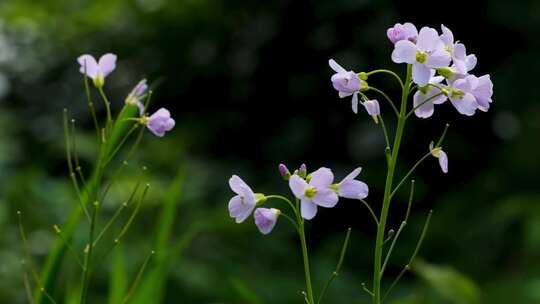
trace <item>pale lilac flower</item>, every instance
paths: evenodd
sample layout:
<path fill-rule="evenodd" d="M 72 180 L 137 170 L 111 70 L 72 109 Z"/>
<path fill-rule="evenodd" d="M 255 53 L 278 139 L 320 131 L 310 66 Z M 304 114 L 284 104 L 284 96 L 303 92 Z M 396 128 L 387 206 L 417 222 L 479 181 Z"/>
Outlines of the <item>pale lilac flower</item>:
<path fill-rule="evenodd" d="M 282 163 L 278 165 L 278 169 L 280 174 L 284 180 L 288 181 L 291 175 L 289 169 Z"/>
<path fill-rule="evenodd" d="M 354 113 L 357 113 L 358 107 L 358 97 L 357 92 L 363 88 L 367 87 L 367 83 L 359 78 L 357 74 L 353 71 L 347 71 L 336 62 L 332 59 L 330 59 L 329 62 L 330 67 L 337 73 L 332 75 L 331 79 L 333 86 L 338 92 L 339 97 L 342 98 L 352 95 L 352 108 Z"/>
<path fill-rule="evenodd" d="M 98 62 L 93 56 L 86 54 L 80 56 L 77 60 L 80 65 L 80 72 L 92 79 L 96 87 L 101 87 L 104 85 L 105 79 L 116 67 L 117 56 L 111 53 L 107 53 L 100 57 Z"/>
<path fill-rule="evenodd" d="M 364 106 L 368 114 L 371 115 L 375 122 L 376 123 L 378 123 L 378 115 L 380 115 L 380 106 L 377 100 L 375 99 L 371 99 L 373 100 L 368 100 L 363 102 L 363 106 Z"/>
<path fill-rule="evenodd" d="M 369 189 L 366 183 L 355 179 L 361 172 L 361 168 L 359 167 L 354 170 L 341 181 L 340 183 L 332 185 L 332 187 L 338 194 L 341 197 L 353 199 L 363 199 L 367 197 L 369 192 Z"/>
<path fill-rule="evenodd" d="M 444 49 L 444 45 L 435 29 L 427 27 L 423 27 L 420 31 L 417 42 L 416 44 L 408 40 L 401 40 L 396 43 L 394 50 L 392 53 L 392 60 L 396 63 L 407 63 L 413 65 L 413 81 L 420 86 L 424 86 L 430 81 L 431 69 L 446 67 L 450 64 L 451 59 L 449 54 Z"/>
<path fill-rule="evenodd" d="M 143 116 L 143 122 L 151 132 L 155 135 L 159 137 L 163 137 L 167 131 L 170 131 L 175 125 L 175 120 L 171 118 L 170 113 L 166 108 L 161 108 L 149 117 Z"/>
<path fill-rule="evenodd" d="M 296 197 L 301 200 L 301 213 L 302 217 L 308 220 L 312 219 L 317 214 L 317 206 L 332 208 L 338 203 L 338 196 L 334 191 L 330 189 L 334 178 L 333 174 L 331 170 L 323 167 L 312 173 L 309 183 L 297 175 L 292 175 L 289 181 L 289 186 Z"/>
<path fill-rule="evenodd" d="M 394 44 L 402 40 L 408 40 L 414 43 L 416 43 L 418 36 L 418 31 L 415 25 L 411 23 L 403 23 L 405 24 L 396 23 L 395 25 L 387 30 L 387 36 L 390 41 Z"/>
<path fill-rule="evenodd" d="M 447 173 L 448 171 L 448 158 L 446 153 L 440 147 L 434 148 L 433 147 L 433 142 L 430 146 L 430 150 L 432 155 L 437 158 L 438 158 L 439 164 L 443 173 Z"/>
<path fill-rule="evenodd" d="M 441 25 L 441 29 L 443 34 L 440 36 L 441 40 L 444 44 L 444 49 L 448 52 L 451 57 L 453 62 L 452 66 L 458 74 L 465 75 L 465 77 L 468 72 L 473 69 L 476 64 L 476 56 L 473 54 L 467 56 L 465 45 L 454 41 L 454 37 L 452 31 L 443 25 Z"/>
<path fill-rule="evenodd" d="M 256 195 L 251 189 L 239 176 L 233 175 L 229 180 L 230 187 L 237 195 L 232 198 L 229 202 L 228 207 L 230 216 L 236 220 L 236 223 L 241 223 L 250 216 L 253 211 L 256 205 Z"/>
<path fill-rule="evenodd" d="M 413 98 L 413 105 L 415 109 L 415 116 L 422 118 L 426 118 L 431 117 L 434 112 L 434 104 L 442 104 L 447 100 L 447 96 L 443 94 L 437 97 L 433 97 L 441 92 L 441 90 L 434 86 L 428 85 L 423 87 L 419 87 Z M 437 84 L 441 83 L 444 77 L 440 76 L 434 76 L 435 72 L 436 71 L 432 71 L 430 79 L 429 84 Z"/>
<path fill-rule="evenodd" d="M 470 75 L 464 78 L 458 79 L 453 82 L 449 82 L 449 85 L 445 89 L 446 93 L 452 104 L 458 111 L 460 113 L 464 115 L 470 116 L 474 115 L 476 110 L 479 106 L 476 98 L 473 94 L 473 85 L 476 83 L 471 79 L 472 75 Z"/>
<path fill-rule="evenodd" d="M 257 208 L 254 212 L 254 220 L 256 225 L 261 233 L 265 235 L 269 234 L 273 229 L 281 212 L 280 210 L 273 208 Z"/>
<path fill-rule="evenodd" d="M 148 86 L 146 82 L 146 79 L 143 79 L 134 87 L 128 95 L 125 100 L 126 105 L 136 106 L 139 108 L 140 114 L 141 115 L 145 114 L 144 113 L 144 107 L 141 101 L 142 98 L 146 92 L 148 88 Z"/>
<path fill-rule="evenodd" d="M 477 77 L 473 75 L 470 75 L 465 78 L 469 84 L 471 88 L 471 92 L 474 96 L 478 105 L 478 109 L 484 112 L 487 112 L 489 108 L 492 101 L 493 89 L 493 84 L 491 80 L 489 75 L 484 75 L 480 77 Z"/>

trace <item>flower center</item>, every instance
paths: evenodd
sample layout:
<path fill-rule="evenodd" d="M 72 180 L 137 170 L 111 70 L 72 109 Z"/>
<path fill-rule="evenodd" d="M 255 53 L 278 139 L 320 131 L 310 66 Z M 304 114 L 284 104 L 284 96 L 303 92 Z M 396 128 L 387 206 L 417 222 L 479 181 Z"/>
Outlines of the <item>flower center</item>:
<path fill-rule="evenodd" d="M 450 97 L 454 99 L 462 99 L 464 97 L 465 93 L 463 91 L 453 88 L 452 88 L 450 92 Z"/>
<path fill-rule="evenodd" d="M 427 59 L 427 54 L 424 52 L 417 52 L 416 55 L 416 61 L 419 63 L 426 63 Z"/>
<path fill-rule="evenodd" d="M 304 195 L 308 198 L 310 198 L 310 199 L 314 197 L 317 193 L 317 189 L 314 187 L 310 187 L 306 188 Z"/>

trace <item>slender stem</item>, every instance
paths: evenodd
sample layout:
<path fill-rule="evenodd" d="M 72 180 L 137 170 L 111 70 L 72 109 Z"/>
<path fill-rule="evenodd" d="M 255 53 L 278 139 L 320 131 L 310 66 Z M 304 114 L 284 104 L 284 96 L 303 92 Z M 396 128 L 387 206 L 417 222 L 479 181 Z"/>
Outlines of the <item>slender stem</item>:
<path fill-rule="evenodd" d="M 110 154 L 108 158 L 104 163 L 105 165 L 109 163 L 115 157 L 118 152 L 123 146 L 127 140 L 131 135 L 139 126 L 139 124 L 134 124 L 132 127 L 125 135 L 119 143 L 115 148 Z"/>
<path fill-rule="evenodd" d="M 383 204 L 377 232 L 375 247 L 374 260 L 373 294 L 373 304 L 381 304 L 381 285 L 382 275 L 381 271 L 382 255 L 387 218 L 391 199 L 391 193 L 395 168 L 397 160 L 402 137 L 406 120 L 405 116 L 408 96 L 411 84 L 412 72 L 412 66 L 408 64 L 406 80 L 402 92 L 400 111 L 398 116 L 398 120 L 391 157 L 388 167 L 383 200 Z"/>
<path fill-rule="evenodd" d="M 297 218 L 299 225 L 299 230 L 298 230 L 301 243 L 302 252 L 304 267 L 306 286 L 307 296 L 307 300 L 309 304 L 315 304 L 314 299 L 311 280 L 310 267 L 309 262 L 309 258 L 305 233 L 304 220 L 297 214 Z"/>
<path fill-rule="evenodd" d="M 430 210 L 423 228 L 421 235 L 413 253 L 409 260 L 408 264 L 406 264 L 402 270 L 394 280 L 391 284 L 387 291 L 385 293 L 383 297 L 383 302 L 401 278 L 410 268 L 414 260 L 420 249 L 428 229 L 433 211 L 431 210 Z"/>
<path fill-rule="evenodd" d="M 106 126 L 107 126 L 106 130 L 108 131 L 112 128 L 113 122 L 111 110 L 111 105 L 102 87 L 98 87 L 98 90 L 104 102 L 106 110 L 107 118 L 107 122 Z"/>
<path fill-rule="evenodd" d="M 368 89 L 376 92 L 383 96 L 388 102 L 394 111 L 396 115 L 397 116 L 401 115 L 400 114 L 397 109 L 390 97 L 387 94 L 380 90 L 374 87 L 370 86 L 369 87 Z"/>
<path fill-rule="evenodd" d="M 269 195 L 265 197 L 268 199 L 276 199 L 281 200 L 285 202 L 290 206 L 292 210 L 295 214 L 296 217 L 297 215 L 297 209 L 293 203 L 292 202 L 292 201 L 285 197 L 280 195 Z"/>
<path fill-rule="evenodd" d="M 379 223 L 378 219 L 373 210 L 368 203 L 364 199 L 360 199 L 361 202 L 366 206 L 370 213 L 372 217 L 376 224 L 377 226 Z"/>
<path fill-rule="evenodd" d="M 422 162 L 426 159 L 431 156 L 431 152 L 427 152 L 422 158 L 418 160 L 415 164 L 406 174 L 397 185 L 390 195 L 392 197 L 394 196 L 397 191 L 401 186 L 409 177 Z"/>
<path fill-rule="evenodd" d="M 342 247 L 337 265 L 335 269 L 332 273 L 330 277 L 327 282 L 322 289 L 318 299 L 317 304 L 320 304 L 325 295 L 326 291 L 335 278 L 338 276 L 342 266 L 344 259 L 348 246 L 349 240 L 350 238 L 351 228 L 348 228 Z"/>
<path fill-rule="evenodd" d="M 385 73 L 393 76 L 399 83 L 402 89 L 404 88 L 404 85 L 400 77 L 394 72 L 389 70 L 383 69 L 379 69 L 371 71 L 365 74 L 369 75 L 368 76 L 379 73 Z"/>
<path fill-rule="evenodd" d="M 151 258 L 155 253 L 154 251 L 150 251 L 152 252 L 149 254 L 145 260 L 136 276 L 136 277 L 129 290 L 122 302 L 122 304 L 126 304 L 134 293 L 136 289 L 149 262 Z"/>
<path fill-rule="evenodd" d="M 88 244 L 85 250 L 85 255 L 83 271 L 82 288 L 81 293 L 80 304 L 85 304 L 87 299 L 87 295 L 90 277 L 90 269 L 92 260 L 93 248 L 92 243 L 93 245 L 94 234 L 97 215 L 99 207 L 99 202 L 95 201 L 90 224 L 89 235 L 89 239 Z"/>
<path fill-rule="evenodd" d="M 447 133 L 447 131 L 450 125 L 447 123 L 445 126 L 445 127 L 442 134 L 436 144 L 435 148 L 440 147 Z"/>
<path fill-rule="evenodd" d="M 388 148 L 390 148 L 390 143 L 388 134 L 386 126 L 383 119 L 382 115 L 379 115 L 379 119 L 381 122 L 381 127 L 383 131 L 384 136 L 387 149 Z"/>
<path fill-rule="evenodd" d="M 95 108 L 92 99 L 88 82 L 88 77 L 86 71 L 86 60 L 84 63 L 84 85 L 88 106 L 91 114 L 95 129 L 96 133 L 96 138 L 98 139 L 98 143 L 100 142 L 99 137 L 100 139 L 100 129 L 96 114 Z"/>
<path fill-rule="evenodd" d="M 83 264 L 80 259 L 78 254 L 71 245 L 68 241 L 63 235 L 61 230 L 57 225 L 53 225 L 53 228 L 55 232 L 58 236 L 65 244 L 68 249 L 82 269 L 84 270 L 84 268 Z"/>
<path fill-rule="evenodd" d="M 395 245 L 400 234 L 407 224 L 407 222 L 405 221 L 403 221 L 397 231 L 391 243 L 390 247 L 388 251 L 382 267 L 381 270 L 381 275 L 383 275 L 390 258 Z"/>

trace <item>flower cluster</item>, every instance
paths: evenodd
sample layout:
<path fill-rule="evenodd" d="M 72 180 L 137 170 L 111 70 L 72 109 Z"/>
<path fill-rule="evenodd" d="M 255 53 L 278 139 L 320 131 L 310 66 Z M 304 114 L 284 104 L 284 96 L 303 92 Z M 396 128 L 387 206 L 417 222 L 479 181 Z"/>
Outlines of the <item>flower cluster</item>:
<path fill-rule="evenodd" d="M 297 200 L 300 204 L 300 214 L 304 219 L 308 220 L 312 219 L 316 215 L 318 207 L 330 208 L 334 207 L 338 203 L 339 197 L 362 200 L 367 197 L 369 190 L 367 185 L 363 182 L 355 179 L 361 173 L 361 168 L 357 168 L 338 183 L 334 183 L 334 177 L 333 172 L 329 169 L 324 167 L 320 168 L 312 173 L 308 174 L 304 164 L 297 170 L 292 175 L 285 165 L 281 164 L 278 167 L 279 172 L 284 179 L 288 181 L 291 190 Z M 253 213 L 255 223 L 261 233 L 266 234 L 270 233 L 275 225 L 280 214 L 282 214 L 281 210 L 274 208 L 255 208 L 263 204 L 270 198 L 280 196 L 266 196 L 260 193 L 255 193 L 240 177 L 233 175 L 229 180 L 229 186 L 236 195 L 230 199 L 228 206 L 230 216 L 235 219 L 236 223 L 242 223 Z"/>
<path fill-rule="evenodd" d="M 387 37 L 395 45 L 391 57 L 395 63 L 406 63 L 412 65 L 412 78 L 417 87 L 413 100 L 414 112 L 417 117 L 426 118 L 433 116 L 435 104 L 442 104 L 448 99 L 460 114 L 471 116 L 478 110 L 487 112 L 492 101 L 493 85 L 489 75 L 485 75 L 478 77 L 468 73 L 476 66 L 477 60 L 475 54 L 467 54 L 464 44 L 454 40 L 453 32 L 442 24 L 440 35 L 434 28 L 424 27 L 418 31 L 416 26 L 411 23 L 398 24 L 387 30 Z M 332 85 L 339 93 L 340 98 L 353 95 L 352 103 L 353 111 L 357 112 L 358 102 L 358 93 L 369 90 L 366 73 L 356 73 L 352 71 L 347 71 L 333 60 L 331 59 L 328 64 L 337 73 L 331 76 Z M 363 103 L 368 113 L 376 118 L 380 113 L 378 101 L 365 99 Z"/>
<path fill-rule="evenodd" d="M 170 113 L 167 109 L 161 108 L 149 116 L 145 112 L 145 106 L 142 101 L 148 95 L 148 86 L 144 78 L 134 87 L 125 99 L 125 104 L 129 106 L 134 106 L 138 107 L 140 117 L 137 121 L 148 128 L 153 134 L 159 137 L 163 137 L 165 133 L 173 129 L 175 125 L 175 121 L 171 118 Z M 117 58 L 116 54 L 107 53 L 96 60 L 93 56 L 86 54 L 80 56 L 77 60 L 80 65 L 80 72 L 89 78 L 93 80 L 94 85 L 101 91 L 105 83 L 105 78 L 115 70 Z"/>

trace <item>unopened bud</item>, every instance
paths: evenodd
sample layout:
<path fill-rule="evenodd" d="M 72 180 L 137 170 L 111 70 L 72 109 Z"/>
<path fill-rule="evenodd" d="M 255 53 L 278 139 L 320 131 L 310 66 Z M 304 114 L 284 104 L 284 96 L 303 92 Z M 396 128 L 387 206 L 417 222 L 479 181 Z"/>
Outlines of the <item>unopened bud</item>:
<path fill-rule="evenodd" d="M 278 165 L 278 169 L 280 174 L 285 181 L 288 181 L 291 175 L 289 169 L 282 163 Z"/>

